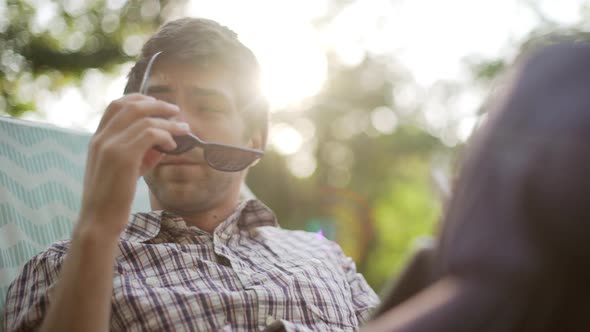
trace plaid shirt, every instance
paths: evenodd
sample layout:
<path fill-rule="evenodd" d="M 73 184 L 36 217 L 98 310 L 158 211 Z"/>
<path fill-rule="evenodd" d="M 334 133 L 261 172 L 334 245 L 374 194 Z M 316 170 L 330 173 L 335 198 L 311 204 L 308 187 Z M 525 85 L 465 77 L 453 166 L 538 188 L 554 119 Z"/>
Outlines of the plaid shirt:
<path fill-rule="evenodd" d="M 242 203 L 230 217 L 217 227 L 213 234 L 186 225 L 182 218 L 167 212 L 158 211 L 133 215 L 127 228 L 122 234 L 114 271 L 111 325 L 112 330 L 138 331 L 153 330 L 243 331 L 263 330 L 310 331 L 355 331 L 378 303 L 378 298 L 362 276 L 356 272 L 354 261 L 345 256 L 338 245 L 314 233 L 280 229 L 272 211 L 258 200 L 250 200 Z M 29 330 L 40 324 L 51 301 L 59 270 L 69 246 L 69 241 L 60 241 L 28 262 L 9 289 L 6 307 L 6 330 Z"/>

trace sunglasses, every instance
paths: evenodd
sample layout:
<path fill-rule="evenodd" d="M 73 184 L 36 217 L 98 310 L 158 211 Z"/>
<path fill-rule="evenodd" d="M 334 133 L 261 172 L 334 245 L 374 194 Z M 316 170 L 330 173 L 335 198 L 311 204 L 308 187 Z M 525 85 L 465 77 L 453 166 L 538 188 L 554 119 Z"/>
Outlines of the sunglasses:
<path fill-rule="evenodd" d="M 243 170 L 262 157 L 265 154 L 263 150 L 247 148 L 233 145 L 211 142 L 207 142 L 192 134 L 173 136 L 177 146 L 174 150 L 165 150 L 158 146 L 153 147 L 158 151 L 172 155 L 178 155 L 198 147 L 203 149 L 204 158 L 209 166 L 217 170 L 225 172 L 237 172 Z M 156 59 L 162 52 L 156 52 L 150 59 L 148 63 L 142 79 L 139 91 L 142 94 L 147 95 L 149 86 L 148 82 L 152 66 Z"/>

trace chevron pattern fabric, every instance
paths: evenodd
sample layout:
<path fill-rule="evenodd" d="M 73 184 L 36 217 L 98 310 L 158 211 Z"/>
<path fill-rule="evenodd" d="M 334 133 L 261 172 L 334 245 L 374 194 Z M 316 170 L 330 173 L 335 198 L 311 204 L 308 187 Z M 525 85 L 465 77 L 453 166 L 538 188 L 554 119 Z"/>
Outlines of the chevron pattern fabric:
<path fill-rule="evenodd" d="M 8 286 L 25 262 L 55 241 L 69 237 L 80 207 L 83 178 L 85 167 L 87 148 L 91 133 L 68 130 L 43 124 L 0 117 L 0 330 L 3 325 L 4 303 Z M 132 211 L 150 211 L 147 186 L 140 179 Z"/>

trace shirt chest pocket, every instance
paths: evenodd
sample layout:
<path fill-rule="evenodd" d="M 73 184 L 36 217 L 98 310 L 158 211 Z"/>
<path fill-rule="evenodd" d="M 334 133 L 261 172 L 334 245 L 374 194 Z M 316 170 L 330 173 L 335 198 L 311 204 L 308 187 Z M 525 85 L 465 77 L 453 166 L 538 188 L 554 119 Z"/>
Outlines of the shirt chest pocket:
<path fill-rule="evenodd" d="M 200 274 L 190 269 L 185 269 L 181 270 L 169 271 L 160 275 L 156 274 L 146 274 L 142 276 L 133 274 L 117 275 L 113 280 L 113 287 L 115 292 L 118 290 L 124 293 L 131 291 L 136 292 L 145 292 L 147 288 L 162 288 L 185 287 L 189 284 L 197 283 L 201 278 Z"/>
<path fill-rule="evenodd" d="M 188 269 L 169 271 L 158 275 L 147 273 L 141 276 L 133 274 L 120 274 L 115 276 L 113 280 L 113 295 L 112 330 L 162 330 L 162 326 L 168 326 L 170 330 L 193 330 L 191 329 L 221 331 L 223 326 L 228 324 L 223 311 L 207 312 L 203 303 L 199 301 L 199 294 L 207 293 L 207 289 L 202 283 L 202 278 L 199 273 Z M 183 303 L 190 303 L 190 310 L 186 310 Z M 207 297 L 205 301 L 216 301 L 211 297 Z"/>
<path fill-rule="evenodd" d="M 302 299 L 306 307 L 319 319 L 331 325 L 337 325 L 344 329 L 357 326 L 357 321 L 352 302 L 351 289 L 342 270 L 333 266 L 330 266 L 315 258 L 293 260 L 277 263 L 276 266 L 285 274 L 292 292 L 296 299 Z"/>

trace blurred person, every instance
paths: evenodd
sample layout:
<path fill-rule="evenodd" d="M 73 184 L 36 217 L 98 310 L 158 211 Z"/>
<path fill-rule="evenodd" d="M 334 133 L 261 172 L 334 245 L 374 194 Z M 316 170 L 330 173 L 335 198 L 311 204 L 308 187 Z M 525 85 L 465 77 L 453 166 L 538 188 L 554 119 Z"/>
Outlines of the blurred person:
<path fill-rule="evenodd" d="M 557 331 L 590 331 L 590 268 L 586 265 L 590 258 L 590 210 L 588 204 L 590 185 L 587 174 L 590 169 L 590 92 L 590 44 L 572 43 L 558 43 L 524 58 L 499 102 L 495 102 L 482 129 L 477 132 L 469 148 L 450 201 L 435 248 L 421 252 L 401 278 L 398 289 L 393 290 L 374 320 L 364 327 L 362 331 L 479 331 L 518 331 L 522 332 Z"/>
<path fill-rule="evenodd" d="M 237 167 L 232 160 L 224 166 L 231 168 L 232 172 L 216 170 L 211 166 L 235 156 L 223 154 L 228 145 L 238 155 L 243 151 L 262 151 L 266 145 L 269 107 L 260 98 L 258 87 L 259 66 L 254 54 L 240 42 L 233 31 L 211 20 L 184 18 L 167 23 L 146 42 L 137 62 L 130 72 L 124 96 L 110 103 L 90 144 L 81 209 L 71 240 L 58 242 L 29 261 L 8 291 L 6 309 L 6 330 L 83 331 L 130 330 L 218 330 L 355 331 L 378 303 L 378 298 L 337 244 L 310 232 L 281 230 L 273 212 L 257 199 L 240 201 L 240 189 L 250 163 Z M 149 188 L 152 211 L 130 215 L 137 179 L 143 175 Z M 200 147 L 178 155 L 161 153 L 185 144 L 175 138 L 192 133 L 207 142 L 214 142 L 206 153 Z M 149 82 L 146 95 L 138 93 L 146 78 Z M 149 63 L 153 63 L 152 75 L 144 75 Z"/>

